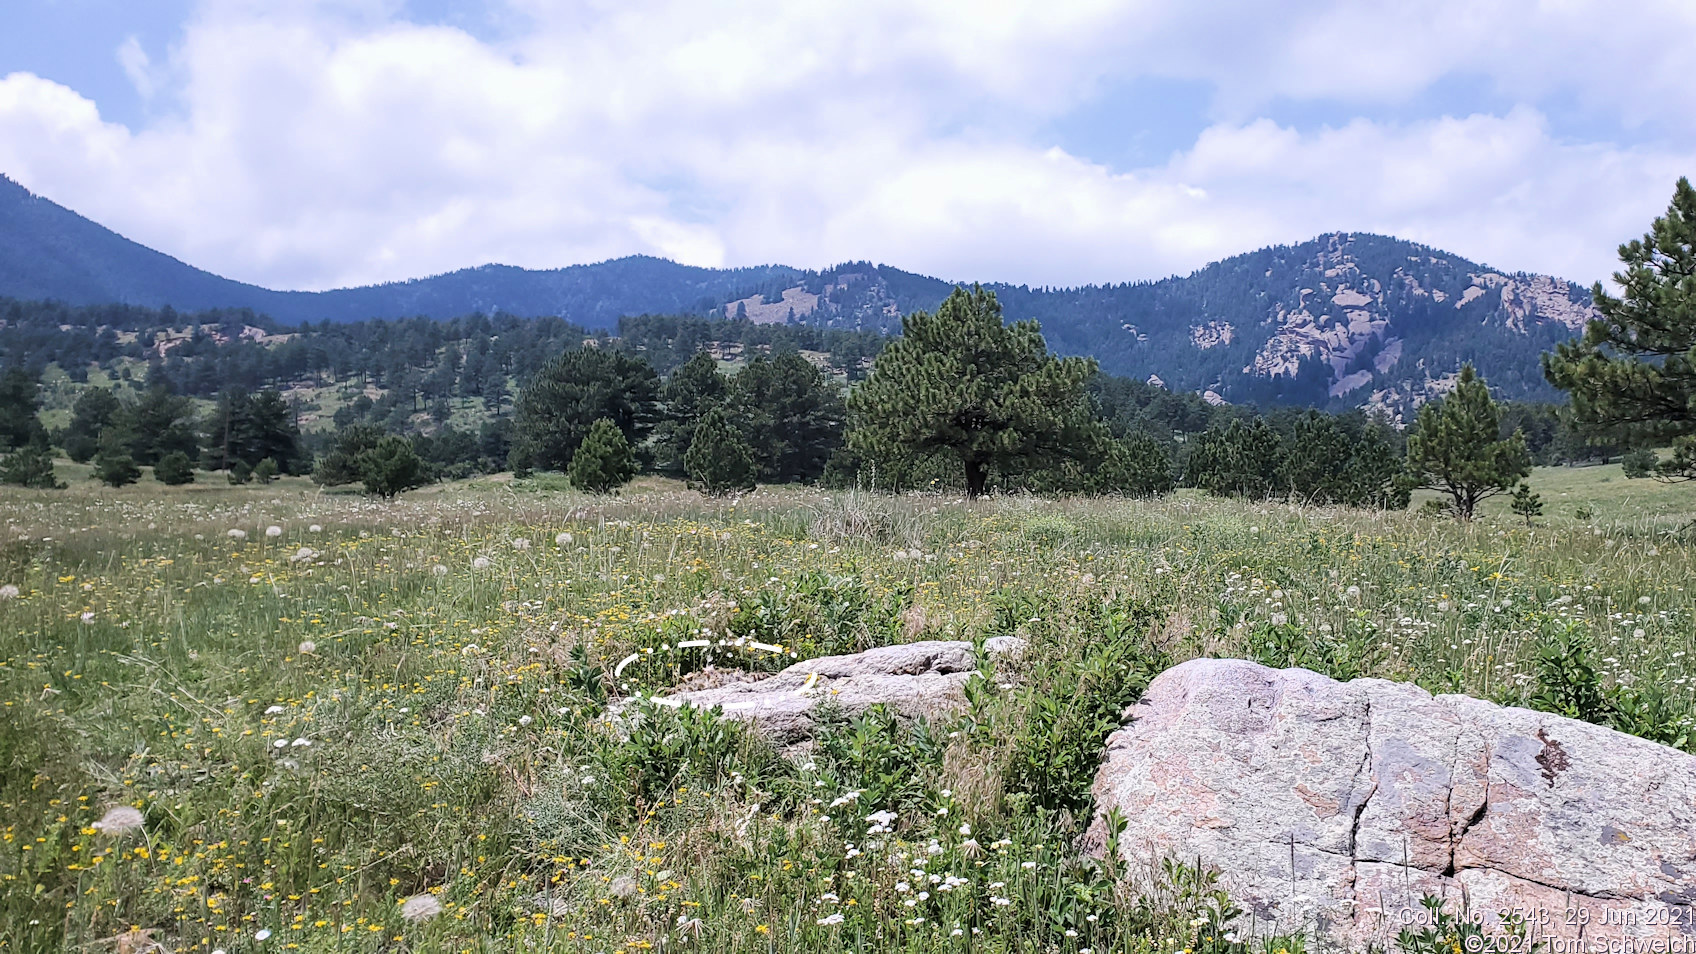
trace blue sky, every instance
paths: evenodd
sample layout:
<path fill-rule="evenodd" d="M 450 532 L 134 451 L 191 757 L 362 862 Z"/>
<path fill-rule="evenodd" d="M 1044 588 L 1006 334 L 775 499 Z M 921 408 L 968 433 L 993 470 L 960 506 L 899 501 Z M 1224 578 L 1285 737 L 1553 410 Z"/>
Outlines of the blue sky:
<path fill-rule="evenodd" d="M 953 279 L 1069 284 L 1163 277 L 1241 251 L 1339 229 L 1398 234 L 1507 269 L 1541 270 L 1588 283 L 1613 271 L 1614 249 L 1664 208 L 1676 176 L 1696 171 L 1696 5 L 1682 0 L 1426 0 L 1396 5 L 1335 0 L 1177 2 L 1173 0 L 814 0 L 487 0 L 8 0 L 0 44 L 0 172 L 137 240 L 222 274 L 275 287 L 316 288 L 413 277 L 491 261 L 545 268 L 639 252 L 710 266 L 779 262 L 809 267 L 865 258 Z"/>

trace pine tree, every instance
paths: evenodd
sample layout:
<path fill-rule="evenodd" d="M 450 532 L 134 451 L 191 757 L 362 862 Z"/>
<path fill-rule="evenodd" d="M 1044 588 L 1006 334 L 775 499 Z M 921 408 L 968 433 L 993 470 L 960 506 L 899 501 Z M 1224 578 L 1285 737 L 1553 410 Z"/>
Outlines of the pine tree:
<path fill-rule="evenodd" d="M 181 451 L 174 451 L 160 458 L 153 468 L 154 478 L 165 485 L 183 485 L 194 482 L 194 473 L 192 463 L 187 454 Z"/>
<path fill-rule="evenodd" d="M 1470 520 L 1481 500 L 1507 491 L 1530 472 L 1530 458 L 1522 434 L 1517 431 L 1507 439 L 1500 438 L 1500 413 L 1484 382 L 1469 363 L 1462 368 L 1455 388 L 1446 398 L 1423 405 L 1407 438 L 1407 473 L 1412 486 L 1436 490 L 1450 496 L 1449 509 L 1462 520 Z"/>
<path fill-rule="evenodd" d="M 84 390 L 73 405 L 71 422 L 60 436 L 60 443 L 71 460 L 78 463 L 87 463 L 98 450 L 98 439 L 101 431 L 113 423 L 121 408 L 120 402 L 109 388 L 91 387 Z"/>
<path fill-rule="evenodd" d="M 1052 356 L 1035 322 L 1003 323 L 1001 307 L 994 293 L 975 286 L 970 292 L 957 287 L 935 312 L 914 312 L 904 317 L 902 335 L 880 353 L 868 378 L 850 393 L 848 444 L 870 467 L 886 460 L 911 461 L 945 450 L 961 466 L 968 498 L 983 495 L 992 471 L 1015 472 L 1053 466 L 1085 445 L 1094 424 L 1083 383 L 1096 371 L 1093 360 Z"/>
<path fill-rule="evenodd" d="M 1649 448 L 1638 448 L 1627 453 L 1621 458 L 1622 469 L 1625 477 L 1629 479 L 1637 479 L 1649 477 L 1654 474 L 1658 463 L 1658 456 L 1654 450 Z"/>
<path fill-rule="evenodd" d="M 650 365 L 637 358 L 591 346 L 565 352 L 539 369 L 517 401 L 515 420 L 515 442 L 520 461 L 535 468 L 564 470 L 596 421 L 603 418 L 611 419 L 631 446 L 640 445 L 658 418 L 658 376 Z"/>
<path fill-rule="evenodd" d="M 279 469 L 275 458 L 267 457 L 261 460 L 253 469 L 252 477 L 261 484 L 269 484 L 278 477 Z"/>
<path fill-rule="evenodd" d="M 1284 459 L 1283 440 L 1264 417 L 1255 416 L 1250 422 L 1236 419 L 1223 426 L 1215 424 L 1203 434 L 1190 454 L 1185 471 L 1185 482 L 1217 496 L 1240 496 L 1261 500 L 1279 490 L 1279 475 Z"/>
<path fill-rule="evenodd" d="M 230 465 L 227 472 L 228 482 L 232 485 L 244 485 L 250 482 L 252 478 L 252 468 L 245 460 L 235 459 Z"/>
<path fill-rule="evenodd" d="M 20 367 L 13 367 L 0 374 L 0 450 L 20 448 L 46 440 L 46 432 L 38 417 L 40 405 L 38 376 Z"/>
<path fill-rule="evenodd" d="M 692 485 L 709 496 L 723 496 L 754 489 L 756 463 L 752 450 L 731 424 L 723 408 L 712 408 L 701 420 L 685 458 L 685 466 Z"/>
<path fill-rule="evenodd" d="M 95 476 L 109 487 L 118 487 L 137 482 L 140 476 L 140 470 L 133 458 L 123 432 L 115 427 L 109 427 L 102 432 L 98 441 L 98 449 L 93 459 Z"/>
<path fill-rule="evenodd" d="M 314 482 L 322 486 L 338 486 L 357 482 L 362 480 L 357 461 L 361 454 L 373 448 L 384 435 L 381 429 L 369 424 L 354 424 L 341 430 L 332 449 L 320 457 L 311 475 Z"/>
<path fill-rule="evenodd" d="M 1686 178 L 1679 179 L 1666 215 L 1656 218 L 1646 236 L 1618 247 L 1624 270 L 1613 275 L 1624 294 L 1616 299 L 1598 282 L 1591 291 L 1600 317 L 1589 322 L 1583 337 L 1559 345 L 1554 353 L 1544 355 L 1544 373 L 1552 384 L 1571 393 L 1573 421 L 1589 436 L 1617 438 L 1642 447 L 1672 442 L 1673 455 L 1656 466 L 1657 476 L 1669 480 L 1696 479 L 1696 190 Z"/>
<path fill-rule="evenodd" d="M 718 370 L 717 362 L 705 351 L 697 351 L 671 374 L 663 389 L 664 419 L 655 430 L 655 459 L 657 470 L 673 475 L 685 474 L 684 459 L 700 420 L 709 410 L 723 402 L 727 389 L 726 377 Z"/>
<path fill-rule="evenodd" d="M 391 498 L 407 490 L 422 486 L 429 482 L 428 466 L 417 454 L 409 440 L 401 436 L 387 435 L 379 439 L 374 445 L 360 453 L 355 460 L 355 466 L 367 493 L 386 498 Z"/>
<path fill-rule="evenodd" d="M 823 472 L 826 463 L 842 442 L 845 409 L 837 386 L 801 354 L 791 351 L 772 357 L 758 356 L 729 381 L 727 403 L 741 432 L 755 454 L 758 478 L 767 482 L 815 481 Z"/>
<path fill-rule="evenodd" d="M 36 442 L 27 445 L 0 459 L 0 484 L 36 489 L 62 489 L 67 485 L 57 480 L 52 457 L 44 443 Z"/>
<path fill-rule="evenodd" d="M 1540 495 L 1532 491 L 1528 483 L 1521 481 L 1512 496 L 1510 505 L 1513 512 L 1521 516 L 1525 519 L 1528 526 L 1532 525 L 1532 518 L 1542 515 L 1543 507 Z"/>
<path fill-rule="evenodd" d="M 611 419 L 601 418 L 592 424 L 586 436 L 575 452 L 567 469 L 567 477 L 573 486 L 586 492 L 598 494 L 610 493 L 627 483 L 636 475 L 637 468 L 631 449 L 622 432 Z"/>

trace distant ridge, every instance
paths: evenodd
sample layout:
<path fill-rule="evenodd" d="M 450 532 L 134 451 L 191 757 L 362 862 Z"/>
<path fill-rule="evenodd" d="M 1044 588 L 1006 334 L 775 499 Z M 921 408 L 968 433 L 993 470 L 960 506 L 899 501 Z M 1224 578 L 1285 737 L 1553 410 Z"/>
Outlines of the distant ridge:
<path fill-rule="evenodd" d="M 557 315 L 590 327 L 610 327 L 624 314 L 703 312 L 751 287 L 800 274 L 797 270 L 778 266 L 726 269 L 697 268 L 647 256 L 633 256 L 592 264 L 543 271 L 491 264 L 409 281 L 320 292 L 277 291 L 220 277 L 130 240 L 0 175 L 0 296 L 27 299 L 54 299 L 73 304 L 120 303 L 191 310 L 246 306 L 287 324 L 421 316 L 441 318 L 498 310 L 520 316 Z"/>
<path fill-rule="evenodd" d="M 1336 232 L 1294 245 L 1269 247 L 1224 259 L 1184 276 L 1152 281 L 1055 289 L 992 283 L 1009 319 L 1038 319 L 1055 351 L 1096 357 L 1104 370 L 1229 402 L 1381 407 L 1396 415 L 1447 388 L 1462 363 L 1471 361 L 1506 398 L 1557 399 L 1539 371 L 1538 355 L 1578 332 L 1593 313 L 1588 290 L 1558 277 L 1496 270 L 1446 252 L 1388 236 Z M 121 303 L 192 310 L 246 306 L 284 324 L 502 312 L 520 317 L 557 316 L 590 329 L 613 329 L 622 315 L 695 314 L 896 333 L 905 314 L 937 306 L 953 283 L 862 261 L 815 272 L 778 265 L 731 269 L 697 268 L 643 255 L 543 271 L 492 264 L 410 281 L 321 292 L 275 291 L 223 278 L 137 244 L 0 176 L 0 298 L 55 299 L 74 304 Z"/>

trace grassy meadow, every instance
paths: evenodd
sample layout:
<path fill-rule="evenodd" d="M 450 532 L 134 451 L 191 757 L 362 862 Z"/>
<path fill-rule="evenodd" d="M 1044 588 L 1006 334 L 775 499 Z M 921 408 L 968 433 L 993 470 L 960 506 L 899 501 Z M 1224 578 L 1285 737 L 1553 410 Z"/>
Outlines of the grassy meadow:
<path fill-rule="evenodd" d="M 97 489 L 73 467 L 70 490 L 0 494 L 0 951 L 457 951 L 1300 951 L 1302 924 L 1248 920 L 1199 870 L 1129 871 L 1076 859 L 1099 744 L 1123 709 L 1162 668 L 1198 655 L 1242 656 L 1349 677 L 1372 675 L 1514 703 L 1583 705 L 1587 665 L 1625 728 L 1687 746 L 1696 635 L 1691 540 L 1696 488 L 1628 480 L 1616 466 L 1537 471 L 1546 514 L 1529 527 L 1496 499 L 1470 526 L 1418 512 L 1382 513 L 1209 499 L 1186 492 L 1156 501 L 898 498 L 775 487 L 734 501 L 711 501 L 655 478 L 599 500 L 536 481 L 485 480 L 434 487 L 391 502 L 318 492 L 305 483 Z M 608 721 L 608 702 L 713 668 L 772 671 L 797 659 L 925 638 L 981 639 L 1012 632 L 1031 643 L 1015 674 L 983 673 L 958 719 L 931 725 L 839 717 L 810 749 L 782 752 L 711 714 L 648 707 L 631 732 Z"/>

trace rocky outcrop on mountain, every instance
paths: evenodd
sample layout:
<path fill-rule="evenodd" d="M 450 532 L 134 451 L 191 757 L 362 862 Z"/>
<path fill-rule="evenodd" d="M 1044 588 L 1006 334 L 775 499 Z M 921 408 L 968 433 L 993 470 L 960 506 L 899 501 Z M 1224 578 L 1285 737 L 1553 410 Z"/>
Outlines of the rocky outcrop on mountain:
<path fill-rule="evenodd" d="M 800 743 L 812 737 L 816 707 L 827 702 L 849 716 L 860 715 L 875 705 L 885 705 L 904 718 L 929 717 L 949 713 L 965 705 L 963 685 L 979 667 L 973 644 L 965 641 L 923 641 L 872 649 L 858 654 L 823 657 L 799 662 L 767 678 L 667 694 L 653 699 L 660 704 L 704 708 L 720 707 L 724 716 L 750 722 L 772 741 L 784 745 Z M 1011 665 L 1024 650 L 1024 641 L 1010 636 L 989 640 L 984 649 L 992 658 Z"/>
<path fill-rule="evenodd" d="M 1275 670 L 1244 661 L 1202 659 L 1163 672 L 1110 740 L 1093 790 L 1098 808 L 1091 839 L 1097 850 L 1105 843 L 1105 813 L 1116 808 L 1128 823 L 1118 843 L 1130 860 L 1172 855 L 1218 866 L 1224 886 L 1258 918 L 1277 922 L 1279 931 L 1305 927 L 1351 947 L 1386 941 L 1423 916 L 1422 898 L 1433 895 L 1499 931 L 1503 912 L 1529 912 L 1532 936 L 1576 939 L 1696 937 L 1696 757 L 1596 725 L 1376 679 L 1341 683 L 1303 669 Z"/>

